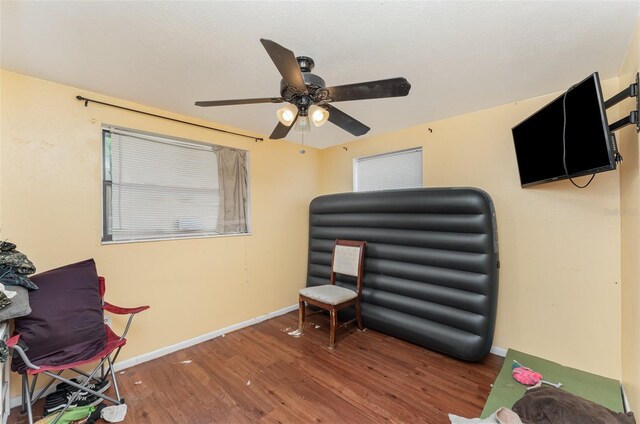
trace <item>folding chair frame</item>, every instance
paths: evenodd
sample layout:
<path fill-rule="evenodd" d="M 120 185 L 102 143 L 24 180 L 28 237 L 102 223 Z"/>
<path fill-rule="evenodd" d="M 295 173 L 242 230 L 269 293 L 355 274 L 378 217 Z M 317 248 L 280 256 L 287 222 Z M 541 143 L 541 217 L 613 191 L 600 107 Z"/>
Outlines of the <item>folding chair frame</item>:
<path fill-rule="evenodd" d="M 12 349 L 13 355 L 18 354 L 23 361 L 27 368 L 22 375 L 22 403 L 21 410 L 22 414 L 27 413 L 29 424 L 33 424 L 33 414 L 32 407 L 44 394 L 56 380 L 63 382 L 78 389 L 68 401 L 63 410 L 56 412 L 57 416 L 51 424 L 56 424 L 61 417 L 80 394 L 80 392 L 84 391 L 117 405 L 123 404 L 124 400 L 120 394 L 115 371 L 113 366 L 122 348 L 126 343 L 126 336 L 134 316 L 150 307 L 145 305 L 135 308 L 124 308 L 115 306 L 103 300 L 105 289 L 105 279 L 99 276 L 100 292 L 103 310 L 112 313 L 120 315 L 130 315 L 123 334 L 117 340 L 112 337 L 117 337 L 106 324 L 107 340 L 111 335 L 114 346 L 108 352 L 102 351 L 87 360 L 78 362 L 82 364 L 99 361 L 97 365 L 90 374 L 80 370 L 76 367 L 67 367 L 63 365 L 56 367 L 40 367 L 32 363 L 18 343 L 20 335 L 16 334 L 7 341 L 7 347 Z M 105 379 L 109 375 L 111 376 L 116 398 L 97 392 L 85 387 L 93 381 L 99 382 Z M 60 375 L 67 369 L 85 377 L 84 384 L 79 384 Z M 37 381 L 40 374 L 46 374 L 51 380 L 34 396 Z M 104 368 L 105 362 L 109 365 L 106 372 Z M 95 378 L 100 370 L 100 378 Z M 29 375 L 34 375 L 30 383 Z"/>

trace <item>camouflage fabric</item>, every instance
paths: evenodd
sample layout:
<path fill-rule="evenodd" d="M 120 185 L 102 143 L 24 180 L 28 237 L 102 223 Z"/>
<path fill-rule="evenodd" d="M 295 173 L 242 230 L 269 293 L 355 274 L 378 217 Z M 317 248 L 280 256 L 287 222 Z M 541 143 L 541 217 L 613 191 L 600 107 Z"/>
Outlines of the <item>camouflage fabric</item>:
<path fill-rule="evenodd" d="M 0 291 L 0 309 L 1 309 L 11 304 L 12 302 L 5 294 L 5 293 Z"/>
<path fill-rule="evenodd" d="M 26 288 L 32 290 L 36 290 L 39 288 L 25 275 L 19 274 L 12 268 L 8 266 L 4 265 L 0 265 L 0 283 L 4 284 L 5 286 L 10 285 L 18 285 Z"/>
<path fill-rule="evenodd" d="M 2 363 L 6 362 L 9 357 L 9 350 L 4 340 L 0 340 L 0 362 Z"/>
<path fill-rule="evenodd" d="M 35 273 L 36 269 L 33 263 L 22 253 L 16 250 L 15 251 L 16 245 L 8 242 L 0 242 L 0 266 L 5 265 L 13 268 L 17 273 L 27 275 Z"/>
<path fill-rule="evenodd" d="M 12 243 L 4 241 L 3 241 L 1 242 L 0 243 L 0 251 L 11 251 L 15 249 L 16 247 L 16 245 Z"/>

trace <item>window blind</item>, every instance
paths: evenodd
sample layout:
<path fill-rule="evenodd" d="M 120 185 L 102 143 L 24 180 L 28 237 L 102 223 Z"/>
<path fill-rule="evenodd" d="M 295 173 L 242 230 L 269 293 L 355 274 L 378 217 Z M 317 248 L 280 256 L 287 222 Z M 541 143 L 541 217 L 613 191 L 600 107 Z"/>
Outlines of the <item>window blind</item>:
<path fill-rule="evenodd" d="M 105 192 L 105 228 L 104 241 L 120 241 L 206 235 L 216 234 L 216 229 L 220 203 L 216 146 L 201 144 L 126 131 L 114 128 L 105 131 L 105 166 L 104 170 Z"/>
<path fill-rule="evenodd" d="M 358 192 L 363 191 L 409 188 L 423 187 L 422 162 L 422 148 L 413 149 L 354 159 L 354 191 Z"/>

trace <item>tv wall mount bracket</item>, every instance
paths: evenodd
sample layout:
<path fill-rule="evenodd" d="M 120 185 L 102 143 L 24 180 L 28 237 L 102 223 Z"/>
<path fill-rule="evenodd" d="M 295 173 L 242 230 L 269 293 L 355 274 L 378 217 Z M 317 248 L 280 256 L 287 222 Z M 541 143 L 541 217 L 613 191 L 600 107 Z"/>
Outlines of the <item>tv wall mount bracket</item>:
<path fill-rule="evenodd" d="M 609 125 L 609 130 L 613 132 L 626 126 L 632 124 L 636 124 L 636 132 L 640 133 L 640 106 L 638 93 L 640 82 L 640 77 L 639 73 L 636 73 L 635 83 L 630 84 L 629 87 L 623 90 L 609 99 L 605 101 L 605 109 L 607 109 L 630 97 L 635 97 L 636 100 L 635 105 L 635 109 L 630 112 L 629 115 Z"/>

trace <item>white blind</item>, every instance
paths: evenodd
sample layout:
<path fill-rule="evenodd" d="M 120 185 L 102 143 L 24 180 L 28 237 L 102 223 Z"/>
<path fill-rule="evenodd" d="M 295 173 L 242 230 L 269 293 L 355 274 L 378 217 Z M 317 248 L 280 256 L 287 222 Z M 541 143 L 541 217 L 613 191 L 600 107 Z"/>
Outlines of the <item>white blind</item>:
<path fill-rule="evenodd" d="M 219 194 L 217 156 L 212 146 L 129 132 L 118 129 L 111 129 L 105 136 L 105 205 L 106 211 L 105 239 L 115 241 L 134 240 L 214 234 L 216 229 L 220 201 Z"/>
<path fill-rule="evenodd" d="M 423 187 L 422 164 L 422 148 L 413 149 L 354 159 L 354 192 L 366 191 Z"/>

